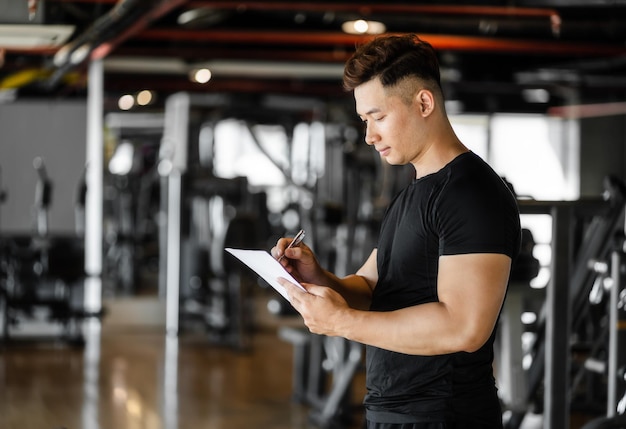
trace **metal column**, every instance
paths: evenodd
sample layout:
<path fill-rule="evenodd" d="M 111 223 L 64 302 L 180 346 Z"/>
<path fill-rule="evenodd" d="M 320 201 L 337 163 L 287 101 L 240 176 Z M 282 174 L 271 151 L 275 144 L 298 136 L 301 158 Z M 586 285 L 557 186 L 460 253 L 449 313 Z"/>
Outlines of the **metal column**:
<path fill-rule="evenodd" d="M 159 171 L 162 175 L 167 176 L 167 201 L 163 202 L 167 220 L 161 227 L 166 238 L 166 245 L 165 259 L 161 258 L 161 262 L 165 265 L 160 267 L 160 281 L 165 283 L 164 288 L 159 285 L 160 290 L 165 290 L 166 300 L 166 332 L 170 335 L 177 335 L 179 326 L 180 259 L 181 231 L 182 176 L 187 167 L 188 126 L 189 122 L 190 96 L 185 93 L 177 93 L 170 96 L 166 102 L 164 130 L 164 134 L 160 149 L 160 158 Z"/>
<path fill-rule="evenodd" d="M 571 304 L 569 290 L 571 251 L 572 206 L 565 204 L 556 204 L 551 209 L 553 230 L 552 243 L 551 281 L 546 292 L 546 303 L 547 307 L 546 326 L 544 389 L 544 420 L 543 425 L 544 429 L 569 428 L 569 391 L 570 352 Z"/>
<path fill-rule="evenodd" d="M 102 275 L 103 217 L 103 127 L 103 65 L 102 60 L 95 60 L 90 63 L 88 75 L 87 113 L 86 183 L 87 187 L 85 210 L 85 270 L 87 277 L 85 281 L 84 307 L 87 312 L 94 313 L 100 312 L 102 305 Z"/>

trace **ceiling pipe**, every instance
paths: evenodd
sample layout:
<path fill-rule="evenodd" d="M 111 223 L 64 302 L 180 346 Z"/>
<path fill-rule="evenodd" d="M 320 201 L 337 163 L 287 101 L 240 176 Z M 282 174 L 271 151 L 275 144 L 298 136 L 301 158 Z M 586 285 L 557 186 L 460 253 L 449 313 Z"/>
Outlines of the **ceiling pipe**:
<path fill-rule="evenodd" d="M 88 58 L 92 60 L 101 59 L 107 55 L 117 46 L 125 40 L 144 29 L 155 20 L 166 14 L 172 9 L 182 4 L 187 0 L 163 0 L 156 2 L 149 0 L 119 0 L 111 10 L 97 20 L 84 32 L 57 51 L 53 61 L 56 67 L 50 78 L 44 83 L 44 87 L 51 89 L 58 85 L 61 79 L 71 70 L 85 62 Z"/>
<path fill-rule="evenodd" d="M 139 4 L 144 0 L 119 0 L 113 8 L 107 13 L 99 18 L 85 31 L 60 48 L 55 54 L 53 58 L 53 64 L 56 67 L 49 78 L 41 85 L 46 89 L 50 90 L 57 86 L 67 73 L 85 61 L 93 49 L 105 36 L 112 28 L 116 28 L 124 23 L 130 13 L 134 8 L 135 5 Z"/>
<path fill-rule="evenodd" d="M 390 4 L 382 2 L 377 4 L 340 4 L 328 2 L 305 2 L 265 1 L 196 1 L 187 2 L 190 8 L 208 7 L 218 9 L 274 11 L 349 12 L 364 14 L 386 13 L 401 14 L 436 14 L 455 15 L 490 16 L 525 17 L 550 17 L 559 14 L 555 9 L 543 8 L 527 8 L 503 6 L 445 5 Z"/>
<path fill-rule="evenodd" d="M 95 20 L 93 24 L 85 31 L 60 48 L 55 55 L 53 61 L 57 67 L 62 67 L 67 63 L 74 51 L 82 46 L 93 44 L 102 34 L 110 28 L 115 26 L 133 9 L 136 4 L 143 0 L 119 0 L 113 8 L 109 12 Z"/>
<path fill-rule="evenodd" d="M 229 30 L 191 30 L 169 29 L 150 29 L 136 35 L 134 39 L 141 40 L 182 41 L 195 41 L 205 43 L 221 43 L 255 45 L 270 44 L 324 46 L 343 46 L 353 49 L 355 45 L 370 40 L 375 36 L 363 36 L 351 35 L 338 32 L 323 32 L 257 31 Z M 423 34 L 419 36 L 429 41 L 437 50 L 461 51 L 515 53 L 527 53 L 535 55 L 579 55 L 606 56 L 626 54 L 626 47 L 620 44 L 613 45 L 589 43 L 558 41 L 544 41 L 516 39 L 507 39 L 491 37 L 465 36 L 433 34 Z"/>
<path fill-rule="evenodd" d="M 278 61 L 293 61 L 331 63 L 344 63 L 352 54 L 354 50 L 342 49 L 330 49 L 323 47 L 313 50 L 299 50 L 277 47 L 262 47 L 252 50 L 238 50 L 223 46 L 212 46 L 204 49 L 204 57 L 219 58 Z M 137 58 L 146 57 L 150 58 L 163 57 L 170 57 L 194 61 L 198 61 L 198 47 L 186 46 L 167 46 L 164 42 L 162 46 L 130 46 L 122 45 L 115 50 L 115 57 L 133 57 Z"/>
<path fill-rule="evenodd" d="M 196 0 L 187 2 L 190 8 L 208 7 L 218 9 L 241 10 L 290 11 L 335 12 L 380 13 L 405 13 L 492 16 L 547 17 L 558 14 L 557 9 L 508 6 L 443 5 L 391 4 L 383 2 L 375 4 L 340 4 L 333 2 L 296 2 L 274 1 L 224 1 Z M 117 0 L 72 0 L 73 3 L 79 3 L 114 4 Z M 50 3 L 68 1 L 66 0 L 46 0 Z"/>
<path fill-rule="evenodd" d="M 180 6 L 187 2 L 187 0 L 162 0 L 146 12 L 142 12 L 138 19 L 129 27 L 124 30 L 121 34 L 114 38 L 103 43 L 92 51 L 91 60 L 104 58 L 114 50 L 118 46 L 125 41 L 151 25 L 152 23 L 168 13 L 175 8 Z"/>

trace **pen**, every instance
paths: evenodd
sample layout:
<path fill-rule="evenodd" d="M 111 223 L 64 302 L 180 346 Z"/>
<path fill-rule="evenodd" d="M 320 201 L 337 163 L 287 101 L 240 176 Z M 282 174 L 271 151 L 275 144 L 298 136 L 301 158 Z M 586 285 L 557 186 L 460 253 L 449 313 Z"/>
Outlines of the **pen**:
<path fill-rule="evenodd" d="M 301 229 L 292 240 L 285 250 L 289 249 L 296 246 L 303 240 L 305 235 L 305 230 Z M 280 261 L 284 258 L 285 254 L 284 252 L 278 259 L 278 261 Z"/>

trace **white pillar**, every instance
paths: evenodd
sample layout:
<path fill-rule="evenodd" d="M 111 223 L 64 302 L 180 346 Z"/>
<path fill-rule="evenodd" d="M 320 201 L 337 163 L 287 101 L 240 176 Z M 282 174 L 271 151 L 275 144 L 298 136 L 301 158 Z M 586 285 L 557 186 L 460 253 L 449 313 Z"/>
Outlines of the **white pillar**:
<path fill-rule="evenodd" d="M 103 77 L 103 65 L 102 60 L 95 60 L 90 62 L 88 74 L 87 112 L 86 182 L 87 186 L 85 213 L 85 269 L 87 276 L 85 283 L 84 305 L 87 312 L 100 312 L 102 305 L 102 275 L 103 217 L 103 95 L 104 90 Z"/>

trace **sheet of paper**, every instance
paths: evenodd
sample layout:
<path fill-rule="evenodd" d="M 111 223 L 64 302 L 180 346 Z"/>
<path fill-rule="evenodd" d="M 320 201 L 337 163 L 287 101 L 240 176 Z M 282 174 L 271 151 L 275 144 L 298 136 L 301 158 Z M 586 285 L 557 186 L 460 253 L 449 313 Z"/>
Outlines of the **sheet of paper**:
<path fill-rule="evenodd" d="M 260 276 L 286 299 L 289 301 L 288 295 L 285 288 L 278 282 L 278 278 L 282 277 L 299 286 L 304 292 L 305 290 L 298 281 L 294 279 L 292 275 L 285 270 L 284 267 L 265 250 L 249 250 L 229 248 L 224 249 L 237 258 L 254 271 Z"/>

